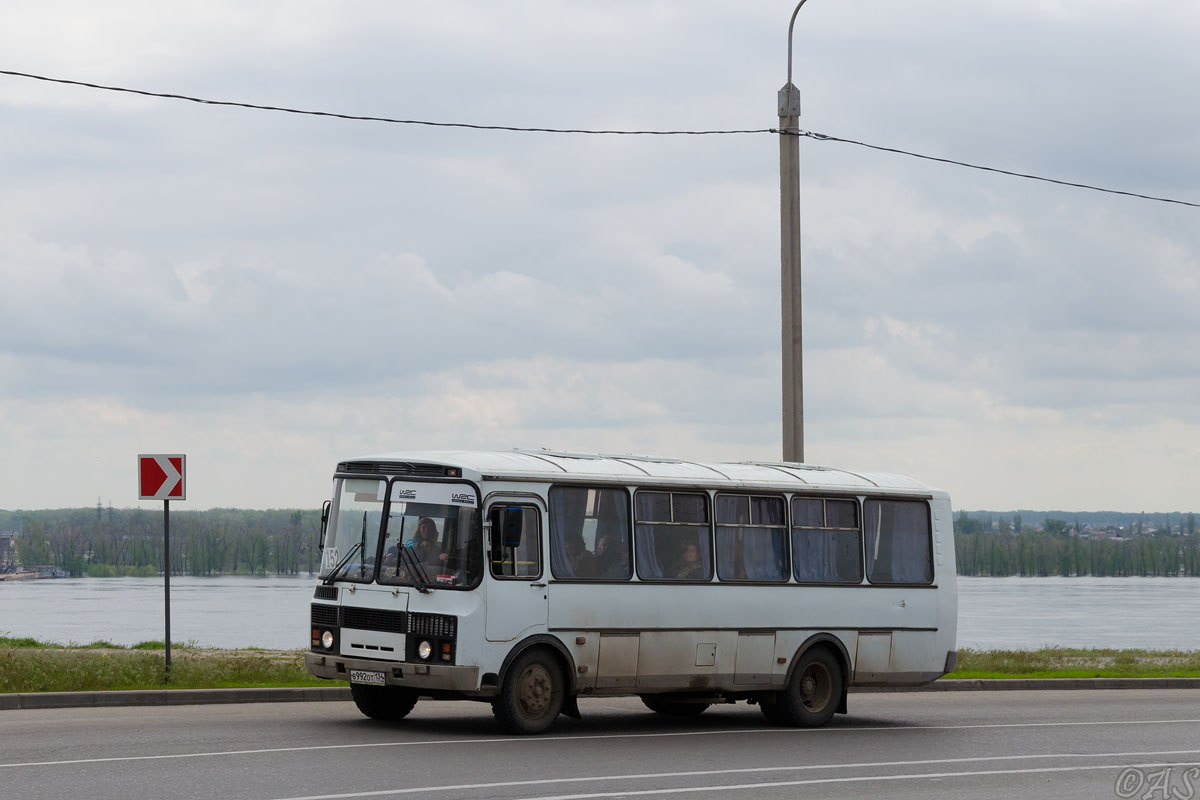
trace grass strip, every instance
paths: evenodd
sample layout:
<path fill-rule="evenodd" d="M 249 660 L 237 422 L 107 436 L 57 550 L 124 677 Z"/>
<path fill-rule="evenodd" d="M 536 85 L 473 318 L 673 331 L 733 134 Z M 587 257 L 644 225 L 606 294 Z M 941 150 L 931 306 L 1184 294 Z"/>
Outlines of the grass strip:
<path fill-rule="evenodd" d="M 174 689 L 290 687 L 343 685 L 310 676 L 304 666 L 303 651 L 237 650 L 204 649 L 184 644 L 172 644 L 171 681 L 165 681 L 163 642 L 142 642 L 127 648 L 107 642 L 65 646 L 23 638 L 0 637 L 0 693 Z"/>
<path fill-rule="evenodd" d="M 184 643 L 173 643 L 171 683 L 165 682 L 162 641 L 141 642 L 127 647 L 104 641 L 63 645 L 26 638 L 0 637 L 0 692 L 27 692 L 326 686 L 345 684 L 313 678 L 304 667 L 302 650 L 267 650 L 255 648 L 238 650 L 207 649 Z M 959 649 L 957 670 L 945 677 L 949 679 L 984 679 L 1200 677 L 1200 651 L 1113 649 L 1044 648 L 1031 651 L 1003 650 L 979 650 Z"/>
<path fill-rule="evenodd" d="M 974 650 L 966 647 L 959 650 L 956 671 L 944 677 L 952 679 L 1124 678 L 1200 677 L 1200 651 L 1124 649 L 1096 649 L 1053 647 L 1029 651 L 1007 650 Z"/>

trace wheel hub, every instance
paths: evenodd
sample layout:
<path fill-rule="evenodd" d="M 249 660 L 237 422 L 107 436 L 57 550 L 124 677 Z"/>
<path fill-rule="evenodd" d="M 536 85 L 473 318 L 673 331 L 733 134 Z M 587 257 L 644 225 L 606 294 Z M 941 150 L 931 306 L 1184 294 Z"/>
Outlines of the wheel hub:
<path fill-rule="evenodd" d="M 544 714 L 550 703 L 552 692 L 552 681 L 549 673 L 543 666 L 534 664 L 528 667 L 521 675 L 518 687 L 518 698 L 521 705 L 526 712 L 534 716 Z"/>
<path fill-rule="evenodd" d="M 819 711 L 825 707 L 830 700 L 830 688 L 832 682 L 827 670 L 820 664 L 815 663 L 809 665 L 802 674 L 799 683 L 799 693 L 802 704 L 811 711 Z"/>

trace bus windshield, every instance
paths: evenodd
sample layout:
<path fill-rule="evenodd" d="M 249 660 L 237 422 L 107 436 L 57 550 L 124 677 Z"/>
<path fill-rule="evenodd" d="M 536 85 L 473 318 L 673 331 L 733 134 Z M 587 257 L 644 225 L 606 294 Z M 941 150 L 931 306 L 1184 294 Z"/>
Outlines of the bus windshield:
<path fill-rule="evenodd" d="M 461 485 L 402 483 L 393 483 L 392 500 L 384 529 L 383 558 L 378 579 L 380 583 L 419 586 L 469 588 L 478 584 L 482 570 L 482 551 L 474 488 Z"/>
<path fill-rule="evenodd" d="M 324 545 L 320 578 L 327 581 L 342 580 L 370 582 L 373 578 L 385 497 L 385 481 L 376 479 L 338 479 L 330 515 L 330 522 Z"/>

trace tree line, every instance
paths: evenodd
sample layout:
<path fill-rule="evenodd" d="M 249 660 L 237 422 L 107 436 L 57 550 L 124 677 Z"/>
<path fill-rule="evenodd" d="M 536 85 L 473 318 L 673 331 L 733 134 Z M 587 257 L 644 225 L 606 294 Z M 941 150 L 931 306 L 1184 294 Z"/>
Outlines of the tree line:
<path fill-rule="evenodd" d="M 972 576 L 1095 576 L 1099 577 L 1136 576 L 1200 576 L 1200 544 L 1195 515 L 1190 513 L 1178 526 L 1147 527 L 1144 519 L 1134 520 L 1127 529 L 1116 532 L 1085 530 L 1079 524 L 1049 517 L 1036 529 L 1023 524 L 1019 514 L 1009 520 L 980 520 L 961 511 L 955 520 L 954 533 L 958 574 Z"/>
<path fill-rule="evenodd" d="M 953 523 L 958 574 L 972 576 L 1200 576 L 1200 540 L 1194 513 L 1152 528 L 1141 516 L 1117 536 L 1086 530 L 1081 523 L 1047 517 L 1036 527 L 1024 524 L 1019 513 L 1010 518 L 960 512 Z M 319 567 L 319 511 L 295 509 L 258 510 L 214 509 L 203 511 L 171 511 L 171 573 L 185 575 L 240 574 L 311 574 Z M 0 532 L 16 532 L 18 561 L 27 566 L 54 566 L 72 575 L 155 575 L 161 573 L 163 561 L 162 512 L 143 509 L 96 508 L 0 513 Z"/>
<path fill-rule="evenodd" d="M 320 511 L 291 509 L 264 510 L 214 509 L 203 511 L 172 511 L 170 515 L 171 573 L 180 575 L 313 573 L 319 565 L 318 531 Z M 16 533 L 17 559 L 25 566 L 54 566 L 74 576 L 149 575 L 161 573 L 163 562 L 163 512 L 140 509 L 97 509 L 68 509 L 41 511 L 0 512 L 0 531 Z"/>

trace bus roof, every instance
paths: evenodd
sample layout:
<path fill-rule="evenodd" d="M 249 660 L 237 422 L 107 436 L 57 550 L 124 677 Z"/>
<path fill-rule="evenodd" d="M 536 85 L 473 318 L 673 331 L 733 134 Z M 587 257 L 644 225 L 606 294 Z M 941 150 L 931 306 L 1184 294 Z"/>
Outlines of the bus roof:
<path fill-rule="evenodd" d="M 568 477 L 574 479 L 621 479 L 632 483 L 663 484 L 669 483 L 752 486 L 885 490 L 931 494 L 940 492 L 908 477 L 887 473 L 843 470 L 819 465 L 776 462 L 739 462 L 705 463 L 651 456 L 574 453 L 543 450 L 477 451 L 406 451 L 376 454 L 349 459 L 342 463 L 350 471 L 389 472 L 383 465 L 392 464 L 438 465 L 458 467 L 483 477 L 553 480 Z"/>

